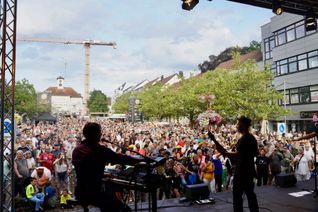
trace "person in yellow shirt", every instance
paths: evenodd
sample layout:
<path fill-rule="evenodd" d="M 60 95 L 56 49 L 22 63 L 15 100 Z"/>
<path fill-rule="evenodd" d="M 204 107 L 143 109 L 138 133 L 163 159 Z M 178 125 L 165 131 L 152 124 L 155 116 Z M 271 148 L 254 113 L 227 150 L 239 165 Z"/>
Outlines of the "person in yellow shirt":
<path fill-rule="evenodd" d="M 73 208 L 73 205 L 69 205 L 67 202 L 67 200 L 71 199 L 72 198 L 68 191 L 69 190 L 64 190 L 63 193 L 60 198 L 60 203 L 61 209 L 69 208 Z"/>
<path fill-rule="evenodd" d="M 214 169 L 214 165 L 210 158 L 208 157 L 206 157 L 206 161 L 204 166 L 203 169 L 203 174 L 202 179 L 204 183 L 208 184 L 209 189 L 211 193 L 215 193 L 215 186 Z"/>
<path fill-rule="evenodd" d="M 44 202 L 44 196 L 45 196 L 43 192 L 38 192 L 38 190 L 36 186 L 36 180 L 35 178 L 31 178 L 31 182 L 30 183 L 26 188 L 26 196 L 30 201 L 35 202 L 35 211 L 37 212 L 44 211 L 42 207 L 41 206 Z"/>

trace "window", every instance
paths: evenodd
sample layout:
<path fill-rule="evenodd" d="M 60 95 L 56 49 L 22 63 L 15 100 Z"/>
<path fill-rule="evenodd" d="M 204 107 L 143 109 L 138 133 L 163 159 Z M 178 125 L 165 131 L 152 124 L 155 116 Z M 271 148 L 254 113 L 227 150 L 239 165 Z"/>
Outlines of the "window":
<path fill-rule="evenodd" d="M 284 29 L 280 31 L 277 33 L 277 40 L 276 41 L 277 45 L 281 45 L 285 43 L 286 43 L 286 34 Z"/>
<path fill-rule="evenodd" d="M 291 99 L 290 100 L 291 104 L 298 104 L 299 102 L 299 98 L 298 89 L 291 89 L 290 92 L 290 97 Z"/>
<path fill-rule="evenodd" d="M 317 30 L 315 30 L 307 32 L 305 30 L 304 20 L 303 20 L 283 28 L 278 31 L 274 32 L 276 46 L 278 46 L 287 43 L 285 42 L 290 42 L 303 37 L 317 32 Z"/>
<path fill-rule="evenodd" d="M 277 76 L 296 72 L 318 67 L 318 50 L 314 50 L 316 51 L 313 51 L 296 56 L 274 62 L 272 65 L 272 72 Z"/>
<path fill-rule="evenodd" d="M 310 86 L 310 94 L 311 102 L 318 102 L 318 85 L 314 85 L 316 86 Z"/>
<path fill-rule="evenodd" d="M 310 91 L 309 87 L 301 87 L 303 88 L 299 88 L 300 103 L 310 103 Z"/>
<path fill-rule="evenodd" d="M 290 101 L 289 90 L 285 90 L 285 100 L 283 97 L 282 101 L 282 105 L 285 105 L 285 102 L 284 102 L 286 99 L 286 105 L 290 104 Z"/>
<path fill-rule="evenodd" d="M 286 101 L 286 105 L 289 104 L 290 104 L 290 97 L 289 93 L 285 95 Z"/>
<path fill-rule="evenodd" d="M 292 73 L 297 71 L 297 57 L 293 57 L 288 59 L 289 67 L 288 66 L 289 70 L 289 73 Z"/>
<path fill-rule="evenodd" d="M 294 28 L 290 29 L 288 29 L 292 27 L 288 27 L 287 30 L 287 42 L 289 42 L 295 40 L 295 32 Z"/>
<path fill-rule="evenodd" d="M 307 65 L 306 54 L 301 54 L 303 55 L 299 55 L 298 58 L 298 66 L 299 70 L 304 70 L 308 68 Z"/>
<path fill-rule="evenodd" d="M 264 39 L 264 43 L 265 55 L 265 59 L 269 59 L 272 58 L 272 50 L 275 46 L 275 43 L 274 38 L 272 35 L 271 37 Z"/>
<path fill-rule="evenodd" d="M 308 60 L 309 68 L 313 68 L 318 67 L 318 52 L 317 50 L 315 51 L 309 52 L 308 55 Z"/>
<path fill-rule="evenodd" d="M 297 39 L 305 36 L 305 30 L 304 25 L 302 25 L 297 27 L 296 28 L 296 37 Z"/>
<path fill-rule="evenodd" d="M 282 59 L 279 63 L 279 69 L 280 75 L 287 74 L 288 74 L 288 68 L 287 59 L 283 60 Z"/>
<path fill-rule="evenodd" d="M 274 63 L 276 62 L 272 63 L 271 68 L 272 73 L 275 75 L 277 75 L 276 70 L 276 63 Z"/>
<path fill-rule="evenodd" d="M 312 57 L 308 59 L 309 63 L 309 68 L 311 68 L 318 67 L 318 56 L 314 56 L 316 57 Z"/>

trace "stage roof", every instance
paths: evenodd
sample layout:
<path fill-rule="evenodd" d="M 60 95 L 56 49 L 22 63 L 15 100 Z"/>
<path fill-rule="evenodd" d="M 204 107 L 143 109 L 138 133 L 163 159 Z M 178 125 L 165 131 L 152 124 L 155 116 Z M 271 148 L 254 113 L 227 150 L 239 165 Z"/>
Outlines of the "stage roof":
<path fill-rule="evenodd" d="M 286 12 L 305 16 L 308 10 L 312 8 L 317 19 L 318 17 L 318 0 L 284 0 L 280 2 L 282 3 L 281 4 L 284 12 Z M 260 7 L 265 8 L 272 9 L 272 0 L 227 0 L 229 1 L 246 4 Z"/>

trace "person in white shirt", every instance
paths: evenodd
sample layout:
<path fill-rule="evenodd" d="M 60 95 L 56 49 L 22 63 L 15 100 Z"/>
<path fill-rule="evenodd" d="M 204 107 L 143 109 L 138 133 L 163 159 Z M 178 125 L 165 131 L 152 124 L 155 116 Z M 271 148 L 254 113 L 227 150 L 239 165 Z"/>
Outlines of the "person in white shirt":
<path fill-rule="evenodd" d="M 312 161 L 308 156 L 304 154 L 304 148 L 300 146 L 298 149 L 298 153 L 295 157 L 292 163 L 295 167 L 295 174 L 297 181 L 302 181 L 309 180 L 310 178 L 310 172 L 312 169 Z"/>
<path fill-rule="evenodd" d="M 314 154 L 313 150 L 308 142 L 305 146 L 304 153 L 307 157 L 309 157 L 313 162 L 314 158 Z"/>

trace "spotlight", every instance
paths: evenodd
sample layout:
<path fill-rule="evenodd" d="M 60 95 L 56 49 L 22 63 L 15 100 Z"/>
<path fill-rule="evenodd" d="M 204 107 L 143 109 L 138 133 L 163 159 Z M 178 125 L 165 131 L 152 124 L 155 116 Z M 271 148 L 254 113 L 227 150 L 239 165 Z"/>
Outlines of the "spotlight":
<path fill-rule="evenodd" d="M 281 15 L 283 11 L 281 3 L 281 0 L 273 0 L 272 3 L 272 9 L 273 13 L 275 13 L 277 15 Z"/>
<path fill-rule="evenodd" d="M 308 10 L 306 15 L 305 22 L 305 27 L 306 31 L 310 31 L 317 30 L 317 21 L 315 17 L 315 15 L 313 9 L 309 9 L 311 10 Z"/>
<path fill-rule="evenodd" d="M 190 11 L 191 10 L 199 3 L 199 0 L 181 0 L 183 1 L 182 5 L 182 9 Z"/>

